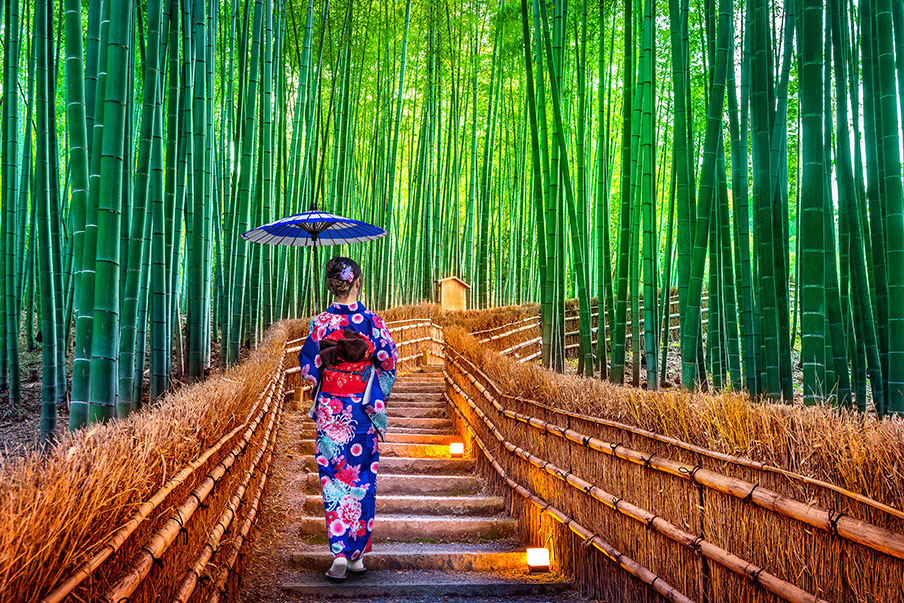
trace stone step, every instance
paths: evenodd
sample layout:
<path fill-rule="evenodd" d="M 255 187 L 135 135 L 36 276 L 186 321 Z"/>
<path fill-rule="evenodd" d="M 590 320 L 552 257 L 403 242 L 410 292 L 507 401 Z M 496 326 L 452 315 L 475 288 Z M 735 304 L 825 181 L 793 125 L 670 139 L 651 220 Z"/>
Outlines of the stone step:
<path fill-rule="evenodd" d="M 452 428 L 440 428 L 442 429 L 427 427 L 412 427 L 400 426 L 393 423 L 390 427 L 390 433 L 411 434 L 444 435 L 454 435 L 458 436 L 459 435 L 450 429 Z"/>
<path fill-rule="evenodd" d="M 434 384 L 410 383 L 402 383 L 394 385 L 390 398 L 396 395 L 409 394 L 426 394 L 431 395 L 442 394 L 445 390 L 445 386 L 441 381 Z"/>
<path fill-rule="evenodd" d="M 371 552 L 365 556 L 368 571 L 393 570 L 440 570 L 462 572 L 490 572 L 522 570 L 526 567 L 526 554 L 524 548 L 516 541 L 496 541 L 483 543 L 399 543 L 391 542 L 374 544 Z M 323 544 L 303 545 L 292 554 L 293 565 L 299 570 L 321 572 L 332 563 L 333 556 Z"/>
<path fill-rule="evenodd" d="M 382 456 L 379 462 L 380 471 L 390 474 L 429 475 L 459 475 L 473 473 L 476 462 L 472 459 L 459 458 L 453 459 L 395 457 L 391 456 Z M 316 473 L 317 469 L 313 455 L 309 455 L 304 460 L 304 466 L 308 471 Z"/>
<path fill-rule="evenodd" d="M 390 399 L 388 405 L 390 409 L 394 406 L 400 406 L 404 407 L 413 406 L 428 406 L 445 407 L 445 401 L 444 394 L 440 393 L 436 394 L 429 394 L 411 393 L 405 392 L 397 396 L 393 394 Z"/>
<path fill-rule="evenodd" d="M 558 594 L 570 589 L 570 585 L 554 573 L 537 576 L 519 575 L 512 577 L 502 576 L 492 573 L 461 573 L 434 571 L 408 572 L 382 571 L 371 571 L 362 579 L 350 579 L 338 584 L 328 582 L 321 572 L 300 574 L 283 584 L 283 591 L 287 594 L 314 598 L 318 601 L 333 599 L 366 600 L 372 597 L 386 597 L 396 601 L 417 597 L 419 601 L 436 601 L 441 598 L 452 597 L 459 601 L 463 598 L 482 597 L 504 597 L 513 599 Z"/>
<path fill-rule="evenodd" d="M 389 434 L 411 434 L 434 435 L 458 435 L 451 429 L 451 425 L 440 428 L 428 427 L 410 427 L 396 424 L 394 421 L 390 426 L 390 430 Z M 313 423 L 309 424 L 300 433 L 306 439 L 314 439 L 316 435 L 316 429 Z"/>
<path fill-rule="evenodd" d="M 413 495 L 381 495 L 382 488 L 381 477 L 378 481 L 378 495 L 376 499 L 376 509 L 378 514 L 411 514 L 453 516 L 468 516 L 481 517 L 492 516 L 504 512 L 505 508 L 504 500 L 500 497 L 472 496 L 435 496 Z M 324 512 L 322 496 L 318 495 L 308 495 L 305 501 L 305 512 L 314 516 L 322 517 Z"/>
<path fill-rule="evenodd" d="M 418 433 L 409 433 L 395 430 L 391 428 L 387 434 L 384 442 L 395 443 L 425 444 L 446 445 L 454 441 L 462 441 L 461 437 L 456 433 L 442 432 Z M 316 437 L 316 430 L 306 430 L 301 431 L 302 437 L 313 441 Z"/>
<path fill-rule="evenodd" d="M 394 406 L 389 408 L 388 413 L 391 421 L 400 418 L 429 418 L 440 419 L 448 417 L 448 413 L 445 407 L 429 408 L 405 406 Z"/>
<path fill-rule="evenodd" d="M 396 428 L 408 428 L 433 429 L 449 431 L 453 430 L 453 424 L 446 414 L 444 418 L 428 417 L 404 417 L 398 416 L 394 413 L 394 409 L 390 409 L 390 432 Z M 315 423 L 306 417 L 302 424 L 303 429 L 310 430 L 316 430 Z"/>
<path fill-rule="evenodd" d="M 515 534 L 517 522 L 512 518 L 478 517 L 443 517 L 404 515 L 376 514 L 372 536 L 374 541 L 436 540 L 443 541 L 457 541 L 477 539 L 494 539 L 510 537 Z M 300 535 L 307 537 L 327 537 L 327 527 L 323 517 L 305 516 L 300 520 Z"/>
<path fill-rule="evenodd" d="M 382 474 L 378 475 L 377 484 L 378 499 L 381 495 L 416 495 L 453 496 L 476 495 L 480 490 L 480 483 L 474 475 L 398 474 Z M 321 487 L 319 474 L 312 471 L 307 476 L 307 492 L 314 494 L 320 493 Z"/>
<path fill-rule="evenodd" d="M 381 457 L 399 456 L 408 457 L 442 459 L 451 458 L 448 444 L 423 444 L 411 443 L 389 442 L 384 441 L 379 443 L 379 450 Z M 313 454 L 314 450 L 314 439 L 307 439 L 299 441 L 299 451 L 304 454 Z"/>
<path fill-rule="evenodd" d="M 381 471 L 388 475 L 395 474 L 426 475 L 457 475 L 468 474 L 474 471 L 475 463 L 474 459 L 460 458 L 429 458 L 382 456 L 379 462 Z M 313 455 L 307 455 L 304 460 L 304 465 L 310 472 L 317 473 L 317 468 Z"/>
<path fill-rule="evenodd" d="M 431 428 L 452 430 L 453 426 L 451 421 L 448 417 L 448 413 L 441 417 L 403 417 L 396 414 L 393 408 L 390 412 L 391 427 L 422 428 Z"/>
<path fill-rule="evenodd" d="M 415 381 L 413 382 L 428 381 L 443 381 L 445 377 L 444 372 L 440 371 L 438 372 L 412 372 L 406 373 L 398 377 L 396 381 L 400 382 Z"/>

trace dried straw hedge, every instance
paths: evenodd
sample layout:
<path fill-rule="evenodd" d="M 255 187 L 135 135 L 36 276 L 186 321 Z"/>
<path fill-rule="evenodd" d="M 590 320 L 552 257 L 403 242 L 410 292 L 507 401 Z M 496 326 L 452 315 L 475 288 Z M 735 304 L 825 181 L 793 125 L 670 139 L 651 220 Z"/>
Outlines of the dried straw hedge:
<path fill-rule="evenodd" d="M 262 343 L 243 363 L 207 380 L 168 395 L 160 404 L 123 420 L 60 436 L 59 444 L 45 456 L 35 454 L 0 464 L 0 599 L 5 601 L 72 600 L 97 601 L 129 594 L 133 602 L 173 597 L 180 585 L 197 600 L 214 601 L 233 592 L 238 575 L 241 544 L 249 537 L 268 469 L 282 406 L 281 364 L 287 339 L 300 327 L 281 322 L 270 329 Z M 88 577 L 76 569 L 93 559 L 96 566 Z M 78 585 L 67 596 L 66 578 Z M 192 568 L 196 578 L 190 587 Z"/>
<path fill-rule="evenodd" d="M 467 332 L 517 323 L 525 318 L 523 309 L 502 309 L 446 321 L 448 396 L 463 433 L 472 430 L 495 463 L 478 453 L 489 480 L 507 495 L 529 541 L 550 546 L 562 567 L 573 573 L 589 595 L 628 601 L 675 599 L 668 588 L 696 601 L 903 601 L 904 491 L 904 422 L 897 419 L 880 420 L 830 408 L 808 408 L 758 403 L 738 394 L 711 395 L 681 392 L 650 392 L 551 373 L 534 364 L 523 364 L 497 353 L 497 346 L 479 342 Z M 627 561 L 645 569 L 647 579 L 632 577 Z"/>

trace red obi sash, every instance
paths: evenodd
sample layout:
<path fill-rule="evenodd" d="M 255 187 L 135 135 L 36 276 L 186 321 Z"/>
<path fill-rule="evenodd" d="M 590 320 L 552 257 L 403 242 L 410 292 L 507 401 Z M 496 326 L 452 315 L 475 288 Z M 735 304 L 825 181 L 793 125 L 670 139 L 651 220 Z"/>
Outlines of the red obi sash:
<path fill-rule="evenodd" d="M 370 374 L 373 369 L 370 362 L 375 348 L 372 342 L 365 336 L 350 329 L 331 332 L 321 343 L 321 354 L 324 364 L 321 378 L 322 382 L 320 392 L 329 395 L 349 396 L 364 393 Z"/>
<path fill-rule="evenodd" d="M 369 360 L 355 363 L 342 363 L 325 369 L 322 375 L 323 383 L 321 389 L 322 394 L 345 396 L 363 394 L 365 390 L 372 369 Z"/>

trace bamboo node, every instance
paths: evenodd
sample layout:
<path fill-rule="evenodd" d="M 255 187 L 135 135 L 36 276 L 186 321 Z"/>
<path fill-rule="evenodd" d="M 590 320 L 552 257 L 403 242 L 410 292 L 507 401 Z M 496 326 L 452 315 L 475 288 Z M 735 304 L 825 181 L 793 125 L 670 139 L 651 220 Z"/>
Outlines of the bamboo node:
<path fill-rule="evenodd" d="M 163 562 L 162 557 L 156 557 L 152 550 L 150 550 L 146 544 L 140 548 L 149 555 L 151 559 L 152 569 L 155 567 L 163 567 Z"/>

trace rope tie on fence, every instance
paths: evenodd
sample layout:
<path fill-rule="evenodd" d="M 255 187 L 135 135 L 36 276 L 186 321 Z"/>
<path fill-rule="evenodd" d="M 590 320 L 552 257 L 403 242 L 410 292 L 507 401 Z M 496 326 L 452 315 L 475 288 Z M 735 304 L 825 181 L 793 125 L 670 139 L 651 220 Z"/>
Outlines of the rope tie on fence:
<path fill-rule="evenodd" d="M 586 538 L 581 544 L 582 548 L 588 548 L 592 545 L 593 541 L 593 539 L 597 536 L 594 534 L 592 534 Z"/>
<path fill-rule="evenodd" d="M 654 454 L 650 454 L 650 455 L 643 459 L 643 466 L 647 469 L 651 469 L 651 464 L 650 464 L 652 459 L 655 455 Z"/>
<path fill-rule="evenodd" d="M 646 527 L 648 530 L 652 528 L 653 523 L 659 516 L 655 514 L 654 514 L 644 523 L 646 523 Z"/>
<path fill-rule="evenodd" d="M 188 540 L 188 530 L 185 528 L 183 519 L 180 512 L 176 512 L 174 516 L 174 520 L 180 525 L 179 531 L 179 535 L 183 535 L 183 542 L 187 544 Z"/>
<path fill-rule="evenodd" d="M 617 456 L 616 452 L 617 448 L 621 446 L 621 443 L 609 443 L 610 447 L 612 451 L 612 456 Z"/>
<path fill-rule="evenodd" d="M 702 535 L 697 537 L 689 544 L 689 548 L 699 555 L 701 552 L 701 544 L 704 539 Z"/>
<path fill-rule="evenodd" d="M 832 510 L 829 514 L 830 532 L 835 536 L 839 536 L 838 529 L 838 522 L 845 514 L 841 512 Z"/>
<path fill-rule="evenodd" d="M 703 469 L 702 465 L 697 464 L 690 470 L 683 466 L 677 468 L 680 474 L 687 475 L 689 480 L 697 487 L 702 487 L 702 484 L 696 479 L 696 474 L 699 470 Z"/>
<path fill-rule="evenodd" d="M 760 574 L 764 571 L 765 567 L 761 567 L 756 570 L 756 571 L 751 573 L 750 578 L 752 585 L 756 586 L 758 583 Z"/>
<path fill-rule="evenodd" d="M 743 503 L 748 503 L 748 504 L 752 502 L 752 496 L 754 492 L 759 486 L 759 482 L 754 485 L 753 486 L 747 494 L 741 499 Z"/>
<path fill-rule="evenodd" d="M 654 590 L 654 586 L 657 580 L 660 580 L 660 576 L 658 575 L 657 574 L 649 584 L 650 588 Z"/>
<path fill-rule="evenodd" d="M 621 497 L 613 496 L 612 503 L 611 503 L 613 508 L 617 510 L 618 508 L 618 504 L 623 500 Z"/>
<path fill-rule="evenodd" d="M 591 438 L 591 436 L 589 435 L 585 435 L 583 438 L 583 446 L 585 447 L 589 447 L 589 442 Z"/>
<path fill-rule="evenodd" d="M 152 568 L 155 567 L 163 567 L 163 562 L 162 557 L 155 556 L 153 552 L 149 549 L 147 545 L 145 545 L 140 548 L 144 551 L 150 556 L 152 564 Z"/>

